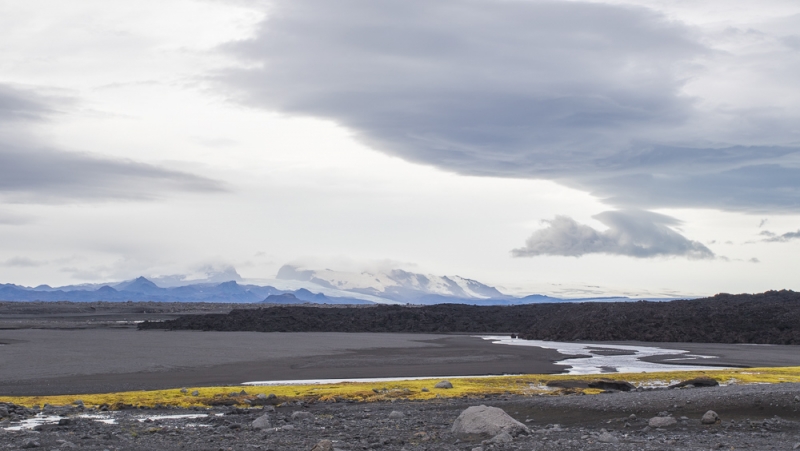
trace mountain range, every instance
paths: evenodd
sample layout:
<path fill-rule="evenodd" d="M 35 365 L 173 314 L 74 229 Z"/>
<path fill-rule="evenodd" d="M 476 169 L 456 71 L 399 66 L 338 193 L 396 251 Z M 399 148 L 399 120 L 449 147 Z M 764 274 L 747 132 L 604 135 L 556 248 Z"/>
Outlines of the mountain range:
<path fill-rule="evenodd" d="M 464 277 L 427 275 L 396 269 L 380 272 L 347 272 L 328 270 L 311 270 L 285 264 L 278 272 L 277 277 L 268 284 L 245 284 L 234 269 L 230 275 L 238 279 L 221 282 L 206 280 L 188 282 L 179 286 L 180 276 L 171 276 L 169 280 L 154 278 L 160 285 L 145 277 L 115 283 L 74 285 L 59 287 L 44 285 L 29 287 L 11 284 L 0 284 L 0 301 L 33 301 L 114 302 L 137 301 L 295 304 L 303 303 L 326 304 L 416 304 L 425 305 L 449 303 L 480 305 L 509 305 L 581 301 L 624 301 L 632 299 L 619 297 L 607 298 L 563 299 L 537 294 L 521 297 L 510 296 L 491 286 Z"/>

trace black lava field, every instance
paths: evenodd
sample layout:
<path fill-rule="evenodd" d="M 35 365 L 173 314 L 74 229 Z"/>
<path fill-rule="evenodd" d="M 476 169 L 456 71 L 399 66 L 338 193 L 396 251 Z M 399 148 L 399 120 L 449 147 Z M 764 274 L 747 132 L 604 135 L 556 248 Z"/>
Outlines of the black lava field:
<path fill-rule="evenodd" d="M 709 298 L 663 302 L 555 303 L 509 306 L 476 306 L 453 304 L 443 304 L 427 306 L 406 306 L 384 305 L 352 307 L 276 306 L 259 309 L 234 310 L 227 314 L 188 315 L 164 322 L 145 322 L 139 325 L 140 329 L 284 332 L 389 332 L 505 334 L 516 333 L 526 339 L 561 341 L 623 341 L 780 344 L 800 345 L 800 293 L 783 290 L 754 294 L 719 294 Z"/>

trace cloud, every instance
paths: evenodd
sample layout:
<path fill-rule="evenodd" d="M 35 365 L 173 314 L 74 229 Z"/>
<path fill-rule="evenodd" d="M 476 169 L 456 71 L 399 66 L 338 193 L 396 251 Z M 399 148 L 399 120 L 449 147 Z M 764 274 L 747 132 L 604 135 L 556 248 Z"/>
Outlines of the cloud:
<path fill-rule="evenodd" d="M 0 266 L 13 267 L 39 267 L 45 265 L 47 262 L 40 261 L 31 259 L 26 257 L 14 257 L 9 259 L 4 262 L 0 263 Z"/>
<path fill-rule="evenodd" d="M 797 211 L 800 205 L 800 155 L 792 112 L 731 106 L 709 109 L 702 99 L 685 94 L 686 83 L 714 65 L 715 58 L 736 58 L 708 48 L 703 32 L 647 8 L 573 1 L 411 0 L 396 2 L 385 0 L 278 0 L 254 38 L 227 45 L 223 50 L 247 63 L 218 75 L 218 79 L 242 103 L 286 113 L 328 119 L 350 128 L 360 140 L 381 151 L 462 174 L 551 180 L 590 192 L 619 208 L 696 207 L 743 211 Z M 775 57 L 773 62 L 788 74 L 792 58 Z M 795 77 L 781 77 L 782 87 L 798 83 Z M 756 70 L 764 65 L 743 64 L 734 66 Z"/>
<path fill-rule="evenodd" d="M 546 220 L 547 227 L 536 231 L 528 239 L 524 247 L 512 250 L 512 255 L 516 257 L 531 257 L 545 255 L 570 256 L 578 257 L 589 254 L 603 254 L 620 255 L 640 258 L 663 257 L 685 257 L 691 259 L 710 259 L 715 257 L 712 251 L 698 241 L 691 241 L 670 228 L 681 224 L 677 220 L 668 216 L 642 211 L 609 211 L 593 216 L 609 228 L 603 232 L 564 216 L 557 216 L 552 220 Z"/>
<path fill-rule="evenodd" d="M 797 239 L 800 239 L 800 230 L 794 232 L 788 232 L 781 235 L 777 235 L 771 232 L 763 233 L 759 234 L 768 237 L 760 241 L 767 242 L 786 242 Z"/>
<path fill-rule="evenodd" d="M 154 199 L 176 191 L 203 192 L 218 192 L 226 190 L 221 183 L 201 176 L 129 160 L 115 159 L 87 153 L 67 152 L 53 147 L 37 138 L 37 133 L 50 117 L 66 100 L 61 98 L 44 96 L 32 91 L 0 84 L 0 199 L 8 202 L 41 203 L 71 201 L 93 201 L 115 199 Z"/>

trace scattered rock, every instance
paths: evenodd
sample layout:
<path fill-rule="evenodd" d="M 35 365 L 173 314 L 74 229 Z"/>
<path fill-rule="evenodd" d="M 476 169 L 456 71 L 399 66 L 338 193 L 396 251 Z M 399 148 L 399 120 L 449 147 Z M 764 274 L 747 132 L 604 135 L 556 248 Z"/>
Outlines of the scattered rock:
<path fill-rule="evenodd" d="M 606 390 L 610 390 L 629 391 L 635 389 L 636 387 L 626 381 L 615 380 L 605 379 L 598 379 L 592 381 L 588 383 L 588 388 L 593 388 Z"/>
<path fill-rule="evenodd" d="M 199 396 L 199 391 L 197 390 L 193 390 L 195 391 L 192 391 L 191 395 L 196 397 Z"/>
<path fill-rule="evenodd" d="M 427 387 L 423 387 L 421 390 L 421 392 L 429 392 L 429 389 Z"/>
<path fill-rule="evenodd" d="M 451 431 L 454 435 L 467 438 L 474 437 L 482 437 L 486 438 L 493 437 L 502 432 L 507 432 L 513 436 L 530 433 L 529 429 L 524 425 L 511 417 L 499 408 L 481 405 L 470 407 L 463 411 L 455 421 L 451 429 Z"/>
<path fill-rule="evenodd" d="M 310 412 L 306 411 L 297 411 L 293 413 L 292 412 L 291 418 L 293 421 L 297 421 L 312 420 L 316 417 Z"/>
<path fill-rule="evenodd" d="M 668 416 L 658 416 L 650 419 L 648 425 L 652 428 L 660 428 L 667 427 L 675 425 L 677 421 L 674 417 Z"/>
<path fill-rule="evenodd" d="M 388 416 L 389 420 L 390 419 L 396 420 L 405 418 L 405 416 L 402 412 L 398 411 L 392 411 Z"/>
<path fill-rule="evenodd" d="M 434 385 L 434 388 L 443 389 L 451 389 L 454 387 L 453 386 L 451 382 L 447 380 L 443 380 Z"/>
<path fill-rule="evenodd" d="M 73 402 L 72 404 L 79 408 L 84 408 L 85 406 L 83 400 L 79 399 L 78 399 L 74 401 Z"/>
<path fill-rule="evenodd" d="M 720 422 L 721 420 L 716 412 L 709 410 L 703 416 L 701 420 L 702 424 L 710 425 L 711 424 L 716 424 Z"/>
<path fill-rule="evenodd" d="M 616 437 L 607 432 L 604 432 L 598 436 L 597 439 L 598 442 L 603 443 L 618 444 L 620 440 Z"/>
<path fill-rule="evenodd" d="M 41 446 L 39 442 L 34 439 L 25 439 L 22 443 L 20 447 L 24 449 L 37 448 Z"/>
<path fill-rule="evenodd" d="M 0 418 L 8 417 L 9 415 L 9 413 L 6 407 L 2 406 L 0 406 Z"/>
<path fill-rule="evenodd" d="M 310 450 L 313 451 L 333 451 L 333 445 L 331 441 L 329 440 L 321 440 Z"/>
<path fill-rule="evenodd" d="M 513 438 L 508 432 L 504 431 L 496 435 L 485 443 L 488 444 L 504 444 L 513 442 Z"/>
<path fill-rule="evenodd" d="M 255 419 L 250 425 L 255 429 L 268 429 L 272 427 L 271 422 L 268 415 L 265 414 Z"/>
<path fill-rule="evenodd" d="M 555 380 L 546 382 L 546 386 L 552 388 L 564 388 L 568 389 L 577 388 L 589 388 L 589 384 L 587 381 L 577 380 Z"/>
<path fill-rule="evenodd" d="M 184 394 L 188 393 L 188 389 L 184 387 L 185 388 L 181 388 L 180 391 L 183 395 Z"/>
<path fill-rule="evenodd" d="M 698 387 L 708 387 L 717 386 L 720 384 L 715 379 L 708 377 L 699 377 L 680 382 L 680 383 L 669 386 L 668 388 Z"/>

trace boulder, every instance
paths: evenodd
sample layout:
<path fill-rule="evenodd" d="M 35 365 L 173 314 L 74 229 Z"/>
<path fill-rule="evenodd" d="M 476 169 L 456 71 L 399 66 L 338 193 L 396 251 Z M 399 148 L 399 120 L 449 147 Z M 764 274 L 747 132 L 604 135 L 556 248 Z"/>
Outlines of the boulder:
<path fill-rule="evenodd" d="M 480 437 L 485 438 L 490 438 L 495 436 L 502 432 L 506 432 L 513 436 L 530 433 L 529 429 L 524 425 L 511 417 L 499 408 L 482 405 L 470 407 L 463 411 L 455 421 L 450 431 L 455 435 L 464 438 Z"/>
<path fill-rule="evenodd" d="M 720 422 L 721 420 L 716 412 L 709 410 L 703 416 L 701 420 L 701 423 L 707 425 L 715 424 Z"/>
<path fill-rule="evenodd" d="M 446 380 L 443 380 L 434 385 L 434 388 L 443 389 L 452 389 L 453 387 L 452 383 Z"/>
<path fill-rule="evenodd" d="M 649 420 L 648 425 L 653 428 L 660 428 L 667 427 L 675 425 L 677 421 L 674 417 L 668 416 L 657 416 L 659 417 L 654 417 Z"/>
<path fill-rule="evenodd" d="M 715 379 L 708 377 L 699 377 L 680 382 L 680 383 L 669 386 L 669 388 L 696 387 L 708 387 L 717 386 L 720 384 Z"/>
<path fill-rule="evenodd" d="M 626 381 L 615 380 L 605 379 L 597 379 L 588 383 L 588 387 L 597 389 L 608 390 L 629 391 L 636 388 L 636 387 Z"/>
<path fill-rule="evenodd" d="M 334 450 L 332 442 L 329 440 L 321 440 L 310 450 L 313 451 L 332 451 Z"/>
<path fill-rule="evenodd" d="M 251 426 L 255 429 L 267 429 L 271 428 L 271 422 L 268 415 L 265 414 L 257 418 L 252 422 Z"/>

